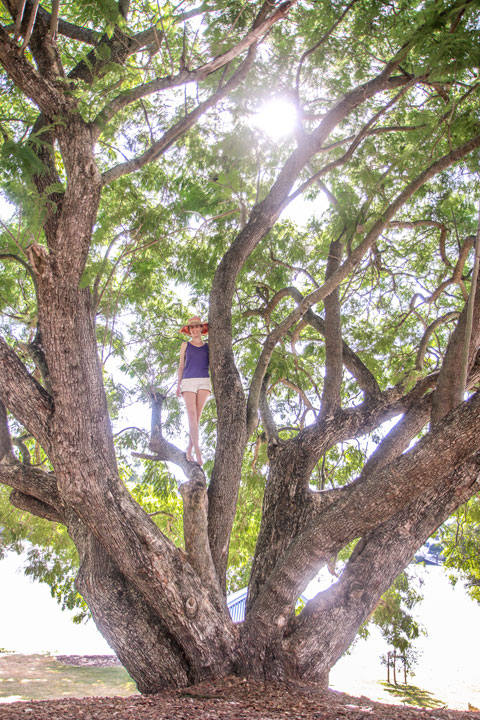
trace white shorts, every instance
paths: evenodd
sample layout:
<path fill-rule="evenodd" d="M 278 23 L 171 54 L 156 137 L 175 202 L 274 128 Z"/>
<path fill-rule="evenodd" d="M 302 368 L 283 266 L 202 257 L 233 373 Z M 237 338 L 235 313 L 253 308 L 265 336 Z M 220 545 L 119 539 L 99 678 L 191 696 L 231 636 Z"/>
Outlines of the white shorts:
<path fill-rule="evenodd" d="M 198 390 L 207 390 L 211 392 L 211 383 L 210 378 L 206 377 L 202 378 L 186 378 L 181 380 L 180 387 L 180 392 L 190 392 L 197 393 Z"/>

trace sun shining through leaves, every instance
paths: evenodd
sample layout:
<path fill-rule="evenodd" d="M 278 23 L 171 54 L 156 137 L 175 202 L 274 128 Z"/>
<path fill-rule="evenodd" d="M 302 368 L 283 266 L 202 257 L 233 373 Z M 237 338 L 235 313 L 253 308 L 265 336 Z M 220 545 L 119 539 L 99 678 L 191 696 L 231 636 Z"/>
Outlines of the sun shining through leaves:
<path fill-rule="evenodd" d="M 277 97 L 269 100 L 261 106 L 255 114 L 253 118 L 252 124 L 257 128 L 269 136 L 272 140 L 277 141 L 293 133 L 297 120 L 297 112 L 295 107 L 288 99 L 281 97 Z"/>
<path fill-rule="evenodd" d="M 325 0 L 185 3 L 129 1 L 19 3 L 7 0 L 0 5 L 0 83 L 1 87 L 0 192 L 16 206 L 11 218 L 0 217 L 0 488 L 7 510 L 0 509 L 0 549 L 6 513 L 16 513 L 10 545 L 45 542 L 59 573 L 43 562 L 38 570 L 58 595 L 80 592 L 109 644 L 144 694 L 229 677 L 327 685 L 329 672 L 423 541 L 474 495 L 480 457 L 480 392 L 461 404 L 463 393 L 477 390 L 480 340 L 480 295 L 472 289 L 477 218 L 475 177 L 480 151 L 477 30 L 480 22 L 479 2 L 332 2 Z M 198 422 L 199 408 L 177 396 L 182 325 L 192 316 L 208 317 L 210 356 L 214 393 L 202 415 L 205 466 L 188 459 L 187 412 Z M 332 589 L 296 616 L 294 603 L 327 560 L 333 573 L 336 555 L 345 564 Z M 240 635 L 227 613 L 225 594 L 248 585 L 248 601 Z M 472 553 L 476 516 L 469 509 L 472 543 L 461 515 L 465 553 L 454 555 L 461 570 Z M 71 548 L 66 563 L 55 545 L 58 524 Z M 49 525 L 37 542 L 28 514 Z M 132 400 L 153 405 L 135 419 Z M 167 463 L 182 472 L 178 483 Z"/>

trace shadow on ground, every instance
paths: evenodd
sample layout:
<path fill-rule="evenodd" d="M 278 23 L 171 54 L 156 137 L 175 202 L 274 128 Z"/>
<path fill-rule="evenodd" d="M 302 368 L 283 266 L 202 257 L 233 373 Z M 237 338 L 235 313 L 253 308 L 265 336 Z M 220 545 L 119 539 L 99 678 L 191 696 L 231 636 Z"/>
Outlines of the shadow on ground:
<path fill-rule="evenodd" d="M 384 687 L 387 692 L 405 704 L 410 705 L 418 706 L 426 708 L 437 708 L 446 706 L 445 702 L 434 697 L 433 694 L 428 691 L 413 685 L 405 684 L 398 684 L 396 685 L 386 682 L 379 683 Z"/>

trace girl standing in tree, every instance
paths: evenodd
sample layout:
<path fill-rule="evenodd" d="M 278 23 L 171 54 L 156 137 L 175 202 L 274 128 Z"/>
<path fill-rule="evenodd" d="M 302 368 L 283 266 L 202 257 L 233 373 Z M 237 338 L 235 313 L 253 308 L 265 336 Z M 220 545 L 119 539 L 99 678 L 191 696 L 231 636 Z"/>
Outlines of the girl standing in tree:
<path fill-rule="evenodd" d="M 182 394 L 186 407 L 189 426 L 189 442 L 186 455 L 188 461 L 193 462 L 192 450 L 194 450 L 199 466 L 204 465 L 199 444 L 199 423 L 201 414 L 206 401 L 211 393 L 211 385 L 209 375 L 209 352 L 208 343 L 203 343 L 202 336 L 208 333 L 208 323 L 202 321 L 196 316 L 190 319 L 179 331 L 191 337 L 190 341 L 182 343 L 180 351 L 180 360 L 178 370 L 178 379 L 176 393 L 178 398 Z"/>

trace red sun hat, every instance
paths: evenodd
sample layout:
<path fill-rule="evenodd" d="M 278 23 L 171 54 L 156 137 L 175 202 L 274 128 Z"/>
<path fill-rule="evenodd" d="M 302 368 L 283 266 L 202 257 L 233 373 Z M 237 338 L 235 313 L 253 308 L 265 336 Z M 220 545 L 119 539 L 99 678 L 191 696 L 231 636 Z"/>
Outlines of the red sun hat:
<path fill-rule="evenodd" d="M 180 332 L 187 335 L 191 335 L 190 330 L 190 326 L 195 325 L 201 325 L 201 334 L 208 334 L 208 323 L 201 320 L 198 316 L 194 316 L 188 320 L 186 324 L 180 329 Z"/>

